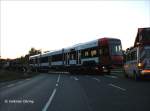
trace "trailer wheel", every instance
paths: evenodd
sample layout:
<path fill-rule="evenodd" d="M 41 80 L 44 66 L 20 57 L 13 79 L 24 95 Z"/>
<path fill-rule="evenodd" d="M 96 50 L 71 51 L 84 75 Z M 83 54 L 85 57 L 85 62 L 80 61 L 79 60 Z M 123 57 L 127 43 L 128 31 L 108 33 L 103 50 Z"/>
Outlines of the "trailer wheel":
<path fill-rule="evenodd" d="M 139 81 L 140 80 L 140 76 L 138 75 L 139 74 L 134 71 L 134 79 L 135 81 Z"/>

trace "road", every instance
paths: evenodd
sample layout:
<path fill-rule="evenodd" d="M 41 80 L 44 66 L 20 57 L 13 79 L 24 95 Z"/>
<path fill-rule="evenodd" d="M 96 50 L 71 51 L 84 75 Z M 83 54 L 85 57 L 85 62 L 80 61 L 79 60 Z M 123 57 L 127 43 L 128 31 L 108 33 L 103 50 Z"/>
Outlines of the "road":
<path fill-rule="evenodd" d="M 50 74 L 44 73 L 46 74 L 40 74 L 32 78 L 21 80 L 11 82 L 4 85 L 0 84 L 0 111 L 150 111 L 150 81 L 139 81 L 139 82 L 129 79 L 114 75 L 106 75 L 102 76 L 98 75 L 81 75 L 77 74 L 75 75 L 55 73 L 56 74 Z"/>

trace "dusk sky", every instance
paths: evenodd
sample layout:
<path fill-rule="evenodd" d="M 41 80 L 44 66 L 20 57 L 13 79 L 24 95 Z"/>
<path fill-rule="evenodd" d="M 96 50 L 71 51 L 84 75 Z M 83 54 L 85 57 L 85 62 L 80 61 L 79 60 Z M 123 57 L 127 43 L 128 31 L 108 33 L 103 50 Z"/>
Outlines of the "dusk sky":
<path fill-rule="evenodd" d="M 23 56 L 28 53 L 32 46 L 37 49 L 41 49 L 43 51 L 60 49 L 80 43 L 93 40 L 104 37 L 110 37 L 117 38 L 121 39 L 123 49 L 130 47 L 134 44 L 134 42 L 138 28 L 145 27 L 150 27 L 150 0 L 132 1 L 73 1 L 39 1 L 1 1 L 1 58 L 14 58 L 18 57 Z"/>

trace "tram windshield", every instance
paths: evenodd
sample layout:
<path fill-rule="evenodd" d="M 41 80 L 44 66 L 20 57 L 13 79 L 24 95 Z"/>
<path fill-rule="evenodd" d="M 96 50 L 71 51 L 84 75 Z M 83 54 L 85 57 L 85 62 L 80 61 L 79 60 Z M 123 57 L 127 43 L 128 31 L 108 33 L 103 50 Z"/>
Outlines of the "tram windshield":
<path fill-rule="evenodd" d="M 116 41 L 112 40 L 114 41 L 110 41 L 110 45 L 109 50 L 110 48 L 111 55 L 122 55 L 122 51 L 121 42 L 120 41 Z"/>

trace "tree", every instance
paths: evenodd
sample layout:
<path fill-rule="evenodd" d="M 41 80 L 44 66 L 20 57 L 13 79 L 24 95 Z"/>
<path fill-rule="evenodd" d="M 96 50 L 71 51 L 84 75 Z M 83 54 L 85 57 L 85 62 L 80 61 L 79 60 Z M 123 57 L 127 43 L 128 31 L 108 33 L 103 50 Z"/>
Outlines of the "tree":
<path fill-rule="evenodd" d="M 29 51 L 29 56 L 40 54 L 41 54 L 41 50 L 38 50 L 34 48 L 31 48 Z"/>

